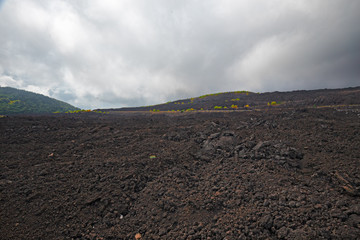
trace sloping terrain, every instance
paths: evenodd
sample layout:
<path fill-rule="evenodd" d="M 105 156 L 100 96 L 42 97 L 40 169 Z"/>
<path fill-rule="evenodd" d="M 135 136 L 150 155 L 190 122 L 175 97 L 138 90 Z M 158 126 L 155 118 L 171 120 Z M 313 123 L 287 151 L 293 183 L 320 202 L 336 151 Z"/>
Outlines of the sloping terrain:
<path fill-rule="evenodd" d="M 58 112 L 65 112 L 69 111 L 80 110 L 72 105 L 66 103 L 43 95 L 30 92 L 13 88 L 7 87 L 0 87 L 0 115 L 21 114 L 49 113 Z"/>
<path fill-rule="evenodd" d="M 246 91 L 228 92 L 222 93 L 210 94 L 194 98 L 180 100 L 152 106 L 114 109 L 107 109 L 104 111 L 169 111 L 204 110 L 226 110 L 249 109 L 287 108 L 302 107 L 319 107 L 333 105 L 347 105 L 360 104 L 360 87 L 352 87 L 354 88 L 338 89 L 325 89 L 308 91 L 304 90 L 300 91 L 256 93 Z"/>
<path fill-rule="evenodd" d="M 360 235 L 360 163 L 360 112 L 358 107 L 337 107 L 333 108 L 310 109 L 304 108 L 282 110 L 277 108 L 261 111 L 231 112 L 202 112 L 155 114 L 149 112 L 108 114 L 84 114 L 41 116 L 12 116 L 0 119 L 0 239 L 357 239 Z"/>

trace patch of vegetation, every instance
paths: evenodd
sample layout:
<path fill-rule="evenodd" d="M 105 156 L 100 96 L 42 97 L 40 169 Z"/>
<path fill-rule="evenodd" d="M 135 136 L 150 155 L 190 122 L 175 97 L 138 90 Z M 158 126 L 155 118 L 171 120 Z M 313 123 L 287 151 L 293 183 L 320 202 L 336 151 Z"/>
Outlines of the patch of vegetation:
<path fill-rule="evenodd" d="M 74 111 L 71 110 L 69 111 L 64 112 L 67 113 L 78 113 L 87 112 L 91 112 L 91 110 L 72 110 Z M 56 113 L 61 113 L 59 112 L 53 112 Z"/>
<path fill-rule="evenodd" d="M 271 101 L 273 102 L 268 102 L 267 105 L 270 106 L 274 106 L 283 104 L 285 102 L 281 102 Z"/>
<path fill-rule="evenodd" d="M 102 111 L 98 110 L 93 110 L 92 112 L 103 114 L 109 114 L 109 112 Z"/>
<path fill-rule="evenodd" d="M 202 99 L 200 98 L 205 98 L 211 96 L 217 96 L 221 94 L 224 94 L 222 93 L 215 93 L 211 94 L 208 94 L 197 97 L 199 98 Z"/>
<path fill-rule="evenodd" d="M 248 95 L 249 93 L 249 91 L 235 91 L 234 93 L 240 94 L 244 94 Z"/>
<path fill-rule="evenodd" d="M 0 87 L 0 115 L 23 114 L 43 113 L 64 112 L 78 110 L 80 109 L 66 103 L 43 95 L 30 92 L 13 88 L 7 87 Z"/>
<path fill-rule="evenodd" d="M 244 91 L 244 90 L 242 91 L 227 92 L 223 92 L 210 94 L 203 95 L 198 97 L 199 99 L 204 98 L 211 96 L 217 96 L 223 94 L 231 93 L 240 94 L 244 94 L 249 95 L 249 91 Z"/>
<path fill-rule="evenodd" d="M 11 104 L 20 103 L 20 100 L 10 100 L 8 104 L 13 105 Z"/>
<path fill-rule="evenodd" d="M 103 114 L 109 114 L 109 112 L 102 111 L 98 110 L 93 110 L 87 109 L 89 110 L 81 109 L 79 110 L 75 110 L 71 111 L 71 110 L 64 113 L 70 114 L 81 113 L 90 113 L 88 112 Z M 56 113 L 61 113 L 59 112 L 53 112 Z"/>

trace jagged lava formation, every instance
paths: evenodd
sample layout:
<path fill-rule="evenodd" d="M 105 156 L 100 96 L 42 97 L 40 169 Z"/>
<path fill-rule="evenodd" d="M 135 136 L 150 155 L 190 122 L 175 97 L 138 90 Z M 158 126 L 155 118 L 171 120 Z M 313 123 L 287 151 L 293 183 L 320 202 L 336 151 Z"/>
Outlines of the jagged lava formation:
<path fill-rule="evenodd" d="M 323 94 L 316 98 L 333 107 L 320 108 L 308 107 L 294 101 L 291 108 L 269 108 L 257 111 L 236 111 L 167 113 L 115 111 L 108 114 L 85 113 L 32 116 L 12 116 L 0 118 L 0 209 L 0 239 L 357 239 L 360 235 L 360 125 L 359 92 L 346 93 L 357 89 L 346 89 L 332 95 Z M 345 104 L 336 99 L 348 99 L 351 106 Z M 273 93 L 272 99 L 279 101 L 280 95 Z M 312 93 L 303 92 L 304 97 Z"/>

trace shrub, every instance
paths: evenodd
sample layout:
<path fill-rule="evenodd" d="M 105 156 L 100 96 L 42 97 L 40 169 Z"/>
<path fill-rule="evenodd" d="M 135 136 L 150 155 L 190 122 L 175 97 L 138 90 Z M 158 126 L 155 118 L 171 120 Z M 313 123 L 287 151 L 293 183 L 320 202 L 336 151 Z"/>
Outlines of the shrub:
<path fill-rule="evenodd" d="M 11 105 L 15 103 L 20 102 L 20 100 L 10 100 L 8 104 Z"/>
<path fill-rule="evenodd" d="M 236 91 L 233 93 L 243 94 L 244 93 L 248 94 L 248 91 L 243 91 L 245 90 L 241 91 Z"/>
<path fill-rule="evenodd" d="M 102 113 L 101 111 L 95 111 L 88 109 L 89 110 L 82 109 L 80 110 L 75 110 L 71 111 L 71 110 L 64 113 L 76 113 L 91 112 L 98 113 Z M 58 110 L 57 112 L 53 112 L 55 113 L 59 113 Z M 103 112 L 103 114 L 104 113 L 106 112 Z"/>

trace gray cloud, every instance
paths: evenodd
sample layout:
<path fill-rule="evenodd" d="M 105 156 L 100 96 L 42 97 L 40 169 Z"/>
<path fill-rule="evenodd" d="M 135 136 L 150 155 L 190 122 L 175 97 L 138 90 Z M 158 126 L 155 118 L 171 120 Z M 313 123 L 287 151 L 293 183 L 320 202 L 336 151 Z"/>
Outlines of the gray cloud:
<path fill-rule="evenodd" d="M 213 92 L 238 90 L 265 91 L 344 87 L 359 85 L 360 73 L 358 65 L 360 61 L 360 29 L 357 25 L 360 21 L 360 2 L 356 0 L 301 1 L 267 0 L 254 1 L 236 0 L 179 1 L 173 0 L 151 1 L 118 1 L 106 0 L 82 1 L 60 0 L 31 0 L 25 1 L 14 0 L 3 2 L 0 13 L 0 85 L 18 87 L 45 94 L 84 108 L 118 107 L 153 104 Z"/>

